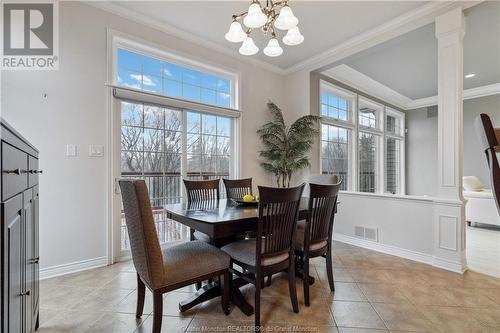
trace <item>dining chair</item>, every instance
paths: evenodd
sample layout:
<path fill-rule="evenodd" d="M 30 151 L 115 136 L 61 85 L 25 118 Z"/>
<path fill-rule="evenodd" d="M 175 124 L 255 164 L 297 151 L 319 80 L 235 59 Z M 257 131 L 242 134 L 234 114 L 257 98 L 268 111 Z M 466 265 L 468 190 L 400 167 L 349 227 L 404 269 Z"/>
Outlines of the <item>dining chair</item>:
<path fill-rule="evenodd" d="M 313 183 L 314 184 L 334 184 L 338 183 L 338 177 L 337 175 L 329 174 L 312 174 L 308 179 L 308 181 L 304 189 L 303 196 L 305 197 L 309 197 L 309 192 L 310 194 L 309 188 L 309 184 Z"/>
<path fill-rule="evenodd" d="M 258 186 L 260 198 L 258 211 L 257 238 L 244 240 L 228 244 L 220 249 L 231 255 L 231 272 L 255 285 L 255 327 L 260 327 L 260 295 L 263 284 L 263 276 L 287 270 L 290 296 L 294 313 L 299 313 L 295 281 L 295 263 L 294 240 L 296 225 L 298 217 L 300 202 L 304 184 L 300 186 L 292 188 L 275 188 Z M 242 268 L 244 273 L 234 269 L 234 263 Z"/>
<path fill-rule="evenodd" d="M 309 284 L 309 259 L 317 257 L 325 257 L 326 261 L 328 281 L 331 291 L 335 291 L 332 267 L 332 242 L 333 226 L 338 193 L 342 182 L 333 185 L 309 184 L 310 190 L 308 208 L 308 215 L 306 220 L 304 229 L 297 228 L 295 240 L 295 252 L 297 256 L 297 260 L 302 268 L 302 276 L 304 292 L 304 302 L 306 306 L 310 306 Z"/>
<path fill-rule="evenodd" d="M 490 117 L 486 114 L 482 113 L 476 118 L 475 123 L 476 131 L 480 142 L 481 148 L 485 154 L 489 170 L 492 189 L 498 211 L 500 215 L 500 168 L 497 154 L 500 154 L 500 128 L 494 128 Z"/>
<path fill-rule="evenodd" d="M 153 294 L 153 333 L 159 333 L 161 329 L 163 309 L 163 294 L 207 279 L 219 277 L 222 285 L 222 307 L 225 314 L 229 314 L 230 272 L 229 273 L 230 256 L 210 244 L 200 241 L 192 241 L 169 247 L 162 250 L 159 241 L 152 212 L 148 191 L 146 184 L 143 180 L 119 180 L 127 229 L 129 237 L 133 262 L 137 273 L 138 294 L 136 312 L 136 318 L 140 318 L 143 312 L 145 297 L 145 286 L 149 288 Z"/>
<path fill-rule="evenodd" d="M 228 199 L 242 199 L 244 195 L 250 194 L 251 195 L 253 194 L 252 187 L 252 178 L 240 179 L 224 179 L 223 177 L 223 182 L 226 190 L 226 194 Z"/>
<path fill-rule="evenodd" d="M 186 190 L 188 205 L 194 205 L 198 206 L 203 205 L 212 205 L 215 203 L 217 203 L 220 198 L 220 194 L 219 189 L 220 181 L 219 179 L 211 180 L 189 180 L 183 179 Z M 211 241 L 210 237 L 204 233 L 190 228 L 190 240 L 201 240 L 210 243 Z"/>

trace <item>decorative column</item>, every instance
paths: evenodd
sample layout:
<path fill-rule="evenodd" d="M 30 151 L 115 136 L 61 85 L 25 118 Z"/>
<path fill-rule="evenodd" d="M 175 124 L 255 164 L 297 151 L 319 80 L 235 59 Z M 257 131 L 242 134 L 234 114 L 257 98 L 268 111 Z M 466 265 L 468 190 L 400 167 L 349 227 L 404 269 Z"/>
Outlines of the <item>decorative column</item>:
<path fill-rule="evenodd" d="M 462 273 L 466 270 L 465 247 L 465 219 L 464 202 L 462 194 L 463 159 L 463 38 L 465 30 L 463 13 L 461 8 L 457 8 L 436 18 L 435 31 L 438 42 L 438 183 L 438 198 L 435 202 L 434 219 L 434 265 Z"/>

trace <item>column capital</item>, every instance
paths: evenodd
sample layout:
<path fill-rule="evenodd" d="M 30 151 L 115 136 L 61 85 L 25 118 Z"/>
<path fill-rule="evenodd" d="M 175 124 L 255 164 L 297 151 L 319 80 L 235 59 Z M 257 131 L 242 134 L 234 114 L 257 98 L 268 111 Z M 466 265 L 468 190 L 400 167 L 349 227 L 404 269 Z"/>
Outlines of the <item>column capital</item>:
<path fill-rule="evenodd" d="M 462 8 L 459 7 L 452 10 L 441 15 L 436 17 L 435 22 L 435 34 L 438 39 L 443 36 L 451 33 L 460 31 L 463 35 L 465 32 L 465 20 Z"/>

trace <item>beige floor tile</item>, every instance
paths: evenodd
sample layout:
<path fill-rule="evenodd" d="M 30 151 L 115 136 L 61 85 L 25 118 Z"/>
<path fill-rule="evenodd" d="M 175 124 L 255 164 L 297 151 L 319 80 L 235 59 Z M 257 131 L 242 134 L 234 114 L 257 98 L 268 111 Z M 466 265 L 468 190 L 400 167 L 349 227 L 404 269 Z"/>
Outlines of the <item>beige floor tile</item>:
<path fill-rule="evenodd" d="M 333 294 L 333 300 L 344 301 L 366 301 L 365 297 L 361 290 L 356 283 L 335 282 L 335 291 Z"/>
<path fill-rule="evenodd" d="M 398 285 L 393 284 L 379 283 L 380 284 L 372 283 L 359 283 L 358 286 L 362 291 L 368 301 L 372 302 L 393 303 L 408 303 L 408 298 L 404 296 L 402 292 L 399 290 Z"/>
<path fill-rule="evenodd" d="M 108 288 L 101 288 L 86 296 L 79 302 L 70 308 L 74 310 L 85 311 L 114 311 L 117 305 L 129 295 L 134 291 L 128 289 Z"/>
<path fill-rule="evenodd" d="M 349 269 L 341 268 L 334 268 L 333 271 L 334 281 L 345 282 L 355 282 L 348 270 Z M 325 278 L 327 278 L 326 273 L 325 274 Z"/>
<path fill-rule="evenodd" d="M 40 308 L 39 313 L 40 326 L 41 325 L 42 325 L 50 320 L 60 313 L 62 310 L 53 309 L 45 308 Z"/>
<path fill-rule="evenodd" d="M 487 297 L 492 300 L 497 304 L 500 305 L 500 288 L 496 289 L 477 289 L 477 292 Z"/>
<path fill-rule="evenodd" d="M 402 270 L 387 270 L 385 273 L 389 282 L 395 284 L 410 286 L 425 284 L 427 285 L 424 274 L 406 269 Z"/>
<path fill-rule="evenodd" d="M 338 329 L 339 333 L 386 333 L 390 332 L 388 330 L 376 329 L 355 328 L 346 327 L 338 327 Z"/>
<path fill-rule="evenodd" d="M 132 290 L 137 288 L 137 275 L 136 273 L 126 272 L 120 272 L 114 279 L 107 283 L 104 287 L 116 288 L 127 289 L 132 289 Z"/>
<path fill-rule="evenodd" d="M 52 285 L 42 284 L 40 290 L 40 302 L 43 307 L 47 309 L 53 309 L 66 310 L 70 307 L 82 301 L 83 299 L 97 290 L 97 288 L 79 287 L 64 285 Z"/>
<path fill-rule="evenodd" d="M 473 316 L 470 308 L 454 307 L 424 306 L 426 307 L 418 307 L 419 311 L 429 319 L 435 327 L 445 332 L 451 332 L 478 333 L 491 331 L 489 329 Z"/>
<path fill-rule="evenodd" d="M 440 291 L 443 294 L 454 302 L 459 306 L 470 307 L 494 307 L 498 305 L 495 302 L 486 296 L 478 292 L 477 289 L 457 288 L 444 288 Z"/>
<path fill-rule="evenodd" d="M 92 325 L 88 329 L 86 332 L 91 333 L 133 333 L 142 322 L 143 319 L 136 319 L 135 315 L 131 314 L 119 313 L 106 313 Z M 147 319 L 147 316 L 142 317 Z"/>
<path fill-rule="evenodd" d="M 370 303 L 364 302 L 356 302 L 334 301 L 331 306 L 331 309 L 337 326 L 342 327 L 374 328 L 377 329 L 386 329 L 386 327 L 381 319 L 372 307 Z"/>
<path fill-rule="evenodd" d="M 391 283 L 387 274 L 388 270 L 370 269 L 349 269 L 350 274 L 356 282 L 367 283 Z"/>
<path fill-rule="evenodd" d="M 304 306 L 299 306 L 299 313 L 294 313 L 292 308 L 291 301 L 283 302 L 283 299 L 279 298 L 266 298 L 261 300 L 261 321 L 263 324 L 272 323 L 288 323 L 300 325 L 300 324 L 309 323 L 320 326 L 336 326 L 329 308 L 329 303 L 325 301 L 320 302 L 319 300 L 312 306 L 308 307 Z"/>
<path fill-rule="evenodd" d="M 484 325 L 492 329 L 494 329 L 498 332 L 500 332 L 500 307 L 493 307 L 489 308 L 482 308 L 472 309 L 471 311 L 474 317 L 480 321 Z"/>
<path fill-rule="evenodd" d="M 134 314 L 136 313 L 137 299 L 137 291 L 134 291 L 128 295 L 114 307 L 112 309 L 113 312 L 118 312 L 123 313 Z M 153 298 L 152 293 L 148 290 L 146 290 L 145 300 L 143 312 L 143 315 L 148 315 L 152 313 L 153 309 Z"/>
<path fill-rule="evenodd" d="M 388 329 L 392 331 L 397 330 L 401 331 L 424 332 L 433 332 L 432 324 L 426 317 L 419 313 L 416 307 L 408 303 L 404 304 L 397 304 L 375 303 L 373 306 L 386 325 Z"/>
<path fill-rule="evenodd" d="M 441 292 L 441 287 L 432 286 L 428 285 L 420 285 L 408 286 L 399 286 L 399 289 L 404 296 L 412 303 L 416 305 L 426 305 L 449 306 L 455 306 L 457 305 L 455 301 L 451 299 Z"/>
<path fill-rule="evenodd" d="M 38 332 L 43 333 L 61 333 L 65 332 L 72 333 L 77 333 L 84 332 L 105 314 L 103 312 L 81 311 L 74 311 L 70 310 L 61 312 L 41 326 Z"/>
<path fill-rule="evenodd" d="M 184 332 L 192 321 L 191 317 L 163 316 L 162 321 L 161 332 L 170 333 L 179 333 Z M 137 333 L 151 333 L 152 331 L 153 320 L 153 316 L 149 316 L 144 319 L 143 323 L 133 332 Z"/>

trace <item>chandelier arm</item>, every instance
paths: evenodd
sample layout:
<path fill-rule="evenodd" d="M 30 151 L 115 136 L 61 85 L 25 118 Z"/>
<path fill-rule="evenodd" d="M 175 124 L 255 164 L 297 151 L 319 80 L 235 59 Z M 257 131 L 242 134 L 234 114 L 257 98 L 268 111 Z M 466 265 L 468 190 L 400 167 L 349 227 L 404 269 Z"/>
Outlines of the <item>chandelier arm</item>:
<path fill-rule="evenodd" d="M 248 14 L 247 10 L 246 12 L 244 12 L 240 14 L 232 15 L 233 22 L 234 20 L 238 20 L 240 19 Z"/>

